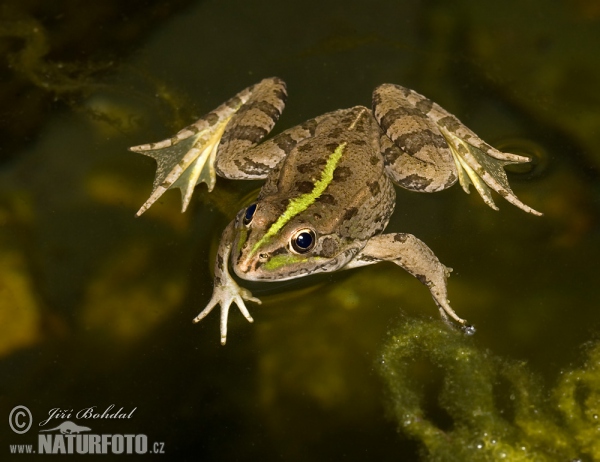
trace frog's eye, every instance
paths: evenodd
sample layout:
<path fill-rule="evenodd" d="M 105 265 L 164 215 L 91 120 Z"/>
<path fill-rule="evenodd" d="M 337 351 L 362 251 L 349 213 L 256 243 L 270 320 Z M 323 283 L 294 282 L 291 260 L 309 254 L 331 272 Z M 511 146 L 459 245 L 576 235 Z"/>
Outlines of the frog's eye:
<path fill-rule="evenodd" d="M 252 220 L 253 217 L 256 210 L 257 205 L 255 204 L 251 204 L 246 210 L 243 220 L 244 225 L 249 225 Z"/>
<path fill-rule="evenodd" d="M 297 231 L 293 236 L 291 240 L 291 245 L 294 251 L 301 254 L 310 251 L 314 247 L 316 240 L 314 231 L 308 228 L 304 228 Z"/>

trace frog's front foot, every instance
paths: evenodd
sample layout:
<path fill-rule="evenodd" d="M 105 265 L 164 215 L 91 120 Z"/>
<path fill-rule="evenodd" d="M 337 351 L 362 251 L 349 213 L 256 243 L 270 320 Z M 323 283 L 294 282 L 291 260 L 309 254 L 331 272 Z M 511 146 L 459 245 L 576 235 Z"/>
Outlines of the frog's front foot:
<path fill-rule="evenodd" d="M 243 315 L 250 322 L 254 321 L 245 305 L 244 300 L 251 301 L 261 304 L 260 300 L 252 295 L 250 291 L 237 285 L 237 283 L 229 277 L 225 284 L 215 286 L 212 297 L 207 306 L 194 318 L 193 322 L 196 323 L 205 318 L 213 309 L 217 305 L 221 305 L 220 329 L 221 337 L 221 344 L 225 346 L 227 334 L 227 324 L 229 309 L 232 303 L 236 304 Z"/>

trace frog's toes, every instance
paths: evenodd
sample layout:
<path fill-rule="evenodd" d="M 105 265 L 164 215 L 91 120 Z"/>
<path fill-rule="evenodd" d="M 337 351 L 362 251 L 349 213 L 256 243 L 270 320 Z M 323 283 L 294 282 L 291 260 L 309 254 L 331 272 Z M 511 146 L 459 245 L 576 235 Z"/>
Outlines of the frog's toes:
<path fill-rule="evenodd" d="M 543 214 L 528 206 L 519 200 L 510 187 L 504 167 L 510 164 L 529 162 L 531 160 L 526 157 L 500 152 L 487 145 L 478 139 L 473 139 L 473 143 L 466 141 L 443 127 L 439 128 L 449 146 L 455 162 L 460 184 L 465 192 L 469 194 L 469 185 L 473 185 L 486 204 L 495 210 L 498 210 L 491 195 L 491 190 L 495 191 L 512 204 L 528 213 L 539 216 Z"/>
<path fill-rule="evenodd" d="M 234 301 L 238 307 L 238 308 L 243 315 L 248 321 L 252 323 L 253 319 L 250 314 L 242 298 L 240 297 L 235 297 Z M 252 297 L 250 298 L 246 298 L 246 300 L 258 302 L 259 304 L 261 303 L 259 299 Z"/>
<path fill-rule="evenodd" d="M 193 320 L 195 324 L 205 318 L 217 305 L 221 305 L 220 322 L 221 344 L 225 345 L 227 334 L 227 323 L 230 306 L 235 303 L 242 314 L 249 322 L 253 322 L 253 319 L 245 305 L 244 300 L 251 301 L 261 304 L 261 301 L 257 298 L 252 296 L 251 292 L 244 288 L 239 287 L 232 281 L 231 283 L 215 288 L 215 291 L 209 303 Z"/>
<path fill-rule="evenodd" d="M 160 142 L 131 147 L 130 150 L 152 157 L 157 161 L 157 169 L 151 196 L 135 215 L 140 216 L 169 189 L 180 188 L 182 195 L 182 212 L 184 212 L 189 204 L 195 186 L 203 182 L 207 184 L 209 192 L 213 189 L 216 182 L 215 161 L 217 151 L 225 129 L 231 118 L 238 109 L 239 105 L 231 107 L 226 105 L 222 105 L 193 124 L 185 128 L 172 137 Z"/>
<path fill-rule="evenodd" d="M 182 195 L 182 213 L 186 210 L 196 185 L 202 182 L 207 184 L 209 191 L 213 189 L 216 182 L 216 176 L 214 167 L 215 157 L 224 128 L 229 119 L 220 124 L 194 132 L 189 128 L 182 131 L 183 135 L 159 143 L 129 148 L 132 150 L 154 158 L 157 162 L 157 169 L 151 196 L 135 215 L 140 216 L 169 189 L 180 188 Z"/>
<path fill-rule="evenodd" d="M 207 306 L 194 318 L 192 322 L 194 323 L 198 323 L 199 322 L 207 316 L 220 301 L 215 299 L 214 297 L 213 297 Z"/>
<path fill-rule="evenodd" d="M 255 302 L 259 304 L 262 304 L 261 300 L 253 296 L 251 292 L 248 290 L 242 287 L 238 287 L 238 292 L 242 299 L 247 301 L 251 301 Z"/>
<path fill-rule="evenodd" d="M 247 320 L 252 323 L 253 319 L 248 311 L 242 298 L 239 294 L 229 297 L 225 300 L 221 301 L 221 313 L 220 324 L 221 344 L 224 345 L 226 344 L 227 331 L 227 326 L 229 309 L 232 303 L 235 303 L 240 311 Z M 252 296 L 249 300 L 261 302 L 257 299 Z"/>

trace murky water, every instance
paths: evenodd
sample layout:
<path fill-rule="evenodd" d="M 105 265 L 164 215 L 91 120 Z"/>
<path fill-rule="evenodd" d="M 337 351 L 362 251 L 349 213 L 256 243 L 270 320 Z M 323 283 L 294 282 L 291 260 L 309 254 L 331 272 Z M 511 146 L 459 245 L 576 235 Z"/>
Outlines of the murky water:
<path fill-rule="evenodd" d="M 155 6 L 122 12 L 88 11 L 54 6 L 52 12 L 24 4 L 0 10 L 7 20 L 0 25 L 8 63 L 0 113 L 5 138 L 0 175 L 0 405 L 5 420 L 15 406 L 24 405 L 32 412 L 33 427 L 21 436 L 7 427 L 0 454 L 9 454 L 8 444 L 37 444 L 39 431 L 69 419 L 96 434 L 143 434 L 171 460 L 414 460 L 424 441 L 392 415 L 389 380 L 381 378 L 380 355 L 390 347 L 390 333 L 417 332 L 414 321 L 444 330 L 427 289 L 393 264 L 382 264 L 346 273 L 316 276 L 293 283 L 246 284 L 264 304 L 248 306 L 256 322 L 248 324 L 235 308 L 231 312 L 227 347 L 220 347 L 216 312 L 196 326 L 190 322 L 209 300 L 212 289 L 212 264 L 221 231 L 240 208 L 251 201 L 261 183 L 219 180 L 210 196 L 203 185 L 197 188 L 188 212 L 181 214 L 179 193 L 170 191 L 140 219 L 133 215 L 151 192 L 154 161 L 126 150 L 129 146 L 166 138 L 248 85 L 275 74 L 288 82 L 289 100 L 276 132 L 330 110 L 369 103 L 372 89 L 382 82 L 400 83 L 432 98 L 497 148 L 534 157 L 533 166 L 511 170 L 512 187 L 523 201 L 545 214 L 542 218 L 530 216 L 498 198 L 499 213 L 488 208 L 474 192 L 467 197 L 459 187 L 429 196 L 398 190 L 396 212 L 387 230 L 413 233 L 427 243 L 453 272 L 448 285 L 453 308 L 478 328 L 467 347 L 490 358 L 490 368 L 522 360 L 544 395 L 550 395 L 563 371 L 582 367 L 598 334 L 600 103 L 597 82 L 600 75 L 600 11 L 594 2 L 474 2 L 466 1 L 287 2 L 230 0 L 182 3 L 167 11 Z M 452 432 L 461 417 L 444 407 L 443 376 L 448 359 L 432 359 L 422 352 L 408 368 L 421 395 L 421 417 L 455 439 L 472 437 L 472 447 L 496 437 Z M 594 409 L 600 381 L 589 380 L 579 403 L 585 416 Z M 77 411 L 94 406 L 99 414 L 111 406 L 130 418 L 77 418 Z M 577 446 L 575 455 L 600 458 L 600 449 Z M 90 44 L 80 42 L 77 25 L 88 24 Z M 571 436 L 575 431 L 559 416 L 556 424 Z M 53 408 L 62 411 L 41 428 Z M 511 413 L 507 428 L 520 428 Z"/>

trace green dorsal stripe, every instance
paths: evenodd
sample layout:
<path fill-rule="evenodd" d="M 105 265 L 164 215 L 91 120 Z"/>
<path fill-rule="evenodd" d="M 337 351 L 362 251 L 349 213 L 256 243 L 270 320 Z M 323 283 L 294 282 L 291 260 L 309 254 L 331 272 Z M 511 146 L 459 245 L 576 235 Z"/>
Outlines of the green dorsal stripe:
<path fill-rule="evenodd" d="M 253 254 L 272 237 L 274 236 L 294 217 L 305 210 L 318 199 L 332 181 L 334 172 L 341 157 L 346 144 L 345 142 L 337 147 L 334 152 L 330 155 L 318 181 L 315 182 L 313 190 L 296 198 L 291 199 L 285 211 L 269 229 L 265 235 L 254 246 L 252 250 L 251 255 Z"/>

